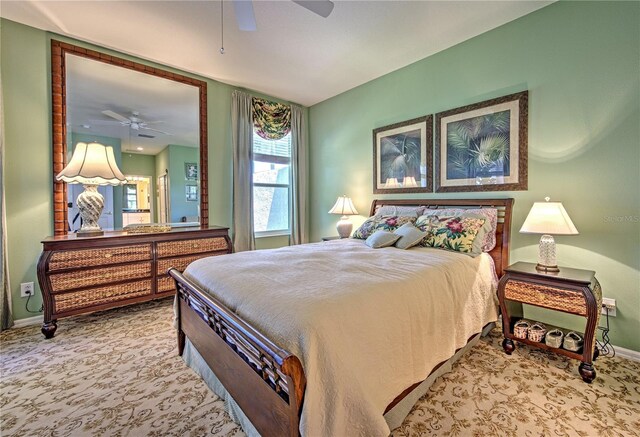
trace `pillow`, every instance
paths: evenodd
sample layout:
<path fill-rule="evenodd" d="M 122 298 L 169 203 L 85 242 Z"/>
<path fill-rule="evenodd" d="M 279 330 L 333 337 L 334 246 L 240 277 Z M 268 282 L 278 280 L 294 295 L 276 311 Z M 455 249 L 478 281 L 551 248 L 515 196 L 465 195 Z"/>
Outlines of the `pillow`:
<path fill-rule="evenodd" d="M 397 235 L 389 231 L 383 230 L 377 230 L 365 240 L 365 244 L 370 247 L 375 249 L 380 248 L 391 246 L 398 240 L 401 238 L 400 235 Z"/>
<path fill-rule="evenodd" d="M 416 217 L 401 217 L 393 215 L 394 216 L 375 216 L 370 217 L 353 233 L 352 238 L 365 239 L 378 230 L 382 230 L 393 231 L 400 226 L 409 222 L 415 222 Z"/>
<path fill-rule="evenodd" d="M 439 248 L 475 255 L 482 253 L 482 242 L 488 227 L 484 227 L 487 221 L 485 217 L 471 214 L 464 214 L 462 215 L 449 215 L 445 216 L 431 215 L 423 215 L 416 221 L 416 225 L 420 230 L 425 231 L 428 235 L 420 242 L 421 246 Z"/>
<path fill-rule="evenodd" d="M 377 216 L 399 216 L 418 217 L 423 214 L 425 207 L 423 206 L 416 207 L 410 206 L 402 206 L 386 205 L 380 207 L 375 214 Z"/>
<path fill-rule="evenodd" d="M 491 251 L 496 245 L 496 238 L 498 215 L 497 209 L 493 208 L 475 208 L 471 209 L 451 208 L 444 209 L 425 209 L 422 215 L 455 216 L 473 214 L 485 217 L 487 220 L 489 225 L 489 229 L 484 236 L 482 243 L 482 249 L 485 253 Z"/>
<path fill-rule="evenodd" d="M 396 241 L 395 245 L 397 248 L 405 250 L 410 248 L 418 244 L 423 238 L 427 236 L 427 232 L 423 231 L 419 229 L 412 223 L 406 223 L 394 231 L 394 234 L 398 235 L 401 237 Z"/>

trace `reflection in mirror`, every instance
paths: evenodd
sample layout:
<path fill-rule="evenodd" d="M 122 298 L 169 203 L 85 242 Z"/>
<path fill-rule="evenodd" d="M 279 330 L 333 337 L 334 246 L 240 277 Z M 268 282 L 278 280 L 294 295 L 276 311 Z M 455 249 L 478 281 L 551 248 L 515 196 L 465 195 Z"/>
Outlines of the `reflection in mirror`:
<path fill-rule="evenodd" d="M 98 188 L 105 199 L 105 206 L 99 222 L 103 229 L 120 229 L 126 226 L 147 223 L 176 223 L 197 224 L 200 220 L 200 114 L 200 88 L 194 86 L 67 53 L 65 57 L 66 75 L 66 134 L 67 158 L 71 157 L 76 144 L 80 142 L 96 142 L 113 147 L 117 164 L 129 182 L 123 186 Z M 67 189 L 69 230 L 73 232 L 81 227 L 76 202 L 81 186 L 69 185 Z"/>

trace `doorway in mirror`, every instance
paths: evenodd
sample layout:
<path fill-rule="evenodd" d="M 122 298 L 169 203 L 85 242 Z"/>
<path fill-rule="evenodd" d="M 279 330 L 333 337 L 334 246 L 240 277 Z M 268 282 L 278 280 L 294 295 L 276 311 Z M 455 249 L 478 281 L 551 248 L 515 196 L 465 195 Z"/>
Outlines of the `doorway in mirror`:
<path fill-rule="evenodd" d="M 155 222 L 153 206 L 151 201 L 152 183 L 152 176 L 126 175 L 127 183 L 123 187 L 123 200 L 122 219 L 123 227 L 134 224 L 147 224 Z"/>

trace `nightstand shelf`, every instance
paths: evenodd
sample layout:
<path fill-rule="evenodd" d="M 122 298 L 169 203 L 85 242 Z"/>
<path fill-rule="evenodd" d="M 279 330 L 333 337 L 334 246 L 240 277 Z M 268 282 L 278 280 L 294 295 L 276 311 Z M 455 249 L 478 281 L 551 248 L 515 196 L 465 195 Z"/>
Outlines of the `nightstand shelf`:
<path fill-rule="evenodd" d="M 515 349 L 514 341 L 532 346 L 574 359 L 580 360 L 579 372 L 584 381 L 589 383 L 595 379 L 596 373 L 592 363 L 598 356 L 598 350 L 595 344 L 595 332 L 598 326 L 602 301 L 600 286 L 593 271 L 565 268 L 556 273 L 543 273 L 535 270 L 535 264 L 519 262 L 508 267 L 500 281 L 498 289 L 498 296 L 502 315 L 503 331 L 503 348 L 507 354 L 511 354 Z M 551 347 L 544 343 L 516 337 L 513 333 L 514 324 L 523 318 L 523 304 L 531 305 L 587 318 L 584 332 L 578 332 L 584 339 L 582 350 L 577 352 Z M 545 323 L 548 332 L 557 328 L 567 334 L 570 330 Z"/>
<path fill-rule="evenodd" d="M 505 335 L 506 337 L 518 342 L 532 346 L 574 359 L 578 360 L 582 360 L 583 356 L 583 347 L 577 352 L 570 351 L 562 348 L 556 348 L 549 346 L 543 342 L 537 342 L 527 339 L 523 339 L 513 336 L 513 325 L 524 318 L 511 318 L 511 327 L 510 332 Z M 565 336 L 569 332 L 573 330 L 565 328 L 544 323 L 548 332 L 555 329 L 561 330 Z M 593 360 L 595 360 L 599 354 L 598 348 L 595 348 L 594 353 Z M 574 330 L 573 331 L 584 337 L 584 333 Z M 524 320 L 530 320 L 529 318 Z"/>

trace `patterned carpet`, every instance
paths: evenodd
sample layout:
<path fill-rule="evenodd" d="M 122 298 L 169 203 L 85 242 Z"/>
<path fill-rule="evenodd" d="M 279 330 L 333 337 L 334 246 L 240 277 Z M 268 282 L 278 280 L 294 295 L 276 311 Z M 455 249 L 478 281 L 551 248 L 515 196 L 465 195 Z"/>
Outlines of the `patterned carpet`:
<path fill-rule="evenodd" d="M 54 341 L 45 341 L 36 326 L 1 332 L 0 435 L 5 436 L 238 436 L 244 435 L 224 411 L 222 403 L 177 356 L 172 321 L 171 300 L 165 300 L 112 311 L 62 320 Z M 455 366 L 453 371 L 436 382 L 427 396 L 420 400 L 402 426 L 394 431 L 393 437 L 425 435 L 454 436 L 522 435 L 595 436 L 640 436 L 640 363 L 617 358 L 601 357 L 596 363 L 598 377 L 591 386 L 581 382 L 577 370 L 578 362 L 522 346 L 510 358 L 501 351 L 499 331 L 495 330 Z"/>

